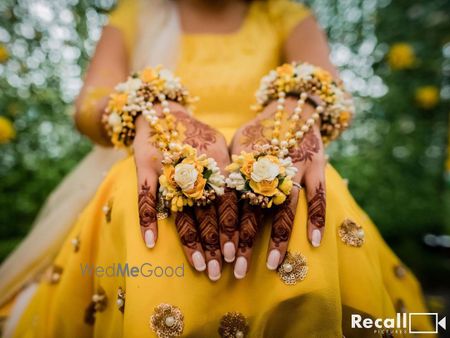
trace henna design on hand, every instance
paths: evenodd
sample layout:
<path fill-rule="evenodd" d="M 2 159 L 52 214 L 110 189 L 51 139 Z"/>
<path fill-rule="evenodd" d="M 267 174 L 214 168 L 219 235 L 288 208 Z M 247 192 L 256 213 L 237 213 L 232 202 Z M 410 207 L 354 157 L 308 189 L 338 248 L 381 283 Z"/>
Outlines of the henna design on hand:
<path fill-rule="evenodd" d="M 322 228 L 325 224 L 326 202 L 325 195 L 325 191 L 323 187 L 321 181 L 316 189 L 314 197 L 308 201 L 308 212 L 309 220 L 315 227 Z"/>
<path fill-rule="evenodd" d="M 299 145 L 291 148 L 288 155 L 292 158 L 293 163 L 302 162 L 312 161 L 313 156 L 319 152 L 321 148 L 319 138 L 310 130 L 305 136 Z"/>
<path fill-rule="evenodd" d="M 262 218 L 262 212 L 256 207 L 252 206 L 247 203 L 244 203 L 242 209 L 242 214 L 240 227 L 239 238 L 239 247 L 241 251 L 245 253 L 247 249 L 252 248 L 258 230 L 258 226 Z"/>
<path fill-rule="evenodd" d="M 294 214 L 291 207 L 289 199 L 285 203 L 276 209 L 273 222 L 271 234 L 271 238 L 277 248 L 280 244 L 288 241 L 291 234 L 294 221 Z"/>
<path fill-rule="evenodd" d="M 256 121 L 255 123 L 250 124 L 244 128 L 240 142 L 242 146 L 247 147 L 251 147 L 257 144 L 263 144 L 267 143 L 267 139 L 264 135 L 264 128 L 260 121 Z"/>
<path fill-rule="evenodd" d="M 155 197 L 150 190 L 150 186 L 147 184 L 146 180 L 142 186 L 141 185 L 141 190 L 138 197 L 138 206 L 139 212 L 140 226 L 146 228 L 150 226 L 150 224 L 155 223 L 157 219 L 156 200 Z"/>
<path fill-rule="evenodd" d="M 223 195 L 219 197 L 218 209 L 219 217 L 219 224 L 221 233 L 226 234 L 229 240 L 231 240 L 234 234 L 238 229 L 239 212 L 238 211 L 238 201 L 236 192 L 232 189 L 227 187 Z"/>
<path fill-rule="evenodd" d="M 220 249 L 219 238 L 219 231 L 217 223 L 217 216 L 215 206 L 211 205 L 209 206 L 197 208 L 196 212 L 197 220 L 199 224 L 200 236 L 202 244 L 205 250 L 210 252 L 211 256 L 215 256 L 217 251 L 218 253 Z"/>
<path fill-rule="evenodd" d="M 210 145 L 216 143 L 216 131 L 212 128 L 206 124 L 199 121 L 185 114 L 177 114 L 177 120 L 183 124 L 186 129 L 185 132 L 185 138 L 184 142 L 199 150 L 207 150 Z"/>
<path fill-rule="evenodd" d="M 176 214 L 176 218 L 175 222 L 177 230 L 179 234 L 182 244 L 187 247 L 195 250 L 200 243 L 198 235 L 195 226 L 195 222 L 191 210 L 183 210 L 183 212 L 179 212 Z"/>

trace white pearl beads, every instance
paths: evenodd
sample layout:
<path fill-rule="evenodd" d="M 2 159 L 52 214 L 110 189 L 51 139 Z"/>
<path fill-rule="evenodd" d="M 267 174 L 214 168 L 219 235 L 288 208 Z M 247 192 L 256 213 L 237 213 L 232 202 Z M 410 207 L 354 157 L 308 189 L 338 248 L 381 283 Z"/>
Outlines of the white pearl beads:
<path fill-rule="evenodd" d="M 287 122 L 290 126 L 288 131 L 284 133 L 284 138 L 283 140 L 279 138 L 280 128 L 283 125 L 282 120 L 285 109 L 285 101 L 286 93 L 283 92 L 278 93 L 278 97 L 274 122 L 274 128 L 273 137 L 270 142 L 272 146 L 279 147 L 278 154 L 281 157 L 289 155 L 289 148 L 295 146 L 302 140 L 304 136 L 314 125 L 318 121 L 320 117 L 319 113 L 324 111 L 324 106 L 317 106 L 314 112 L 299 129 L 296 126 L 301 117 L 301 113 L 303 112 L 303 107 L 308 97 L 308 93 L 301 93 L 296 106 L 293 111 Z"/>

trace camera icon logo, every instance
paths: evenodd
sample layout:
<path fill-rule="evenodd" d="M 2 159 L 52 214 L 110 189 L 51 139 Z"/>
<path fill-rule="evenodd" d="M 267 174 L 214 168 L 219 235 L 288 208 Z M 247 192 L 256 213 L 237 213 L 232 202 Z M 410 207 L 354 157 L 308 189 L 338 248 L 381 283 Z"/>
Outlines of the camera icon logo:
<path fill-rule="evenodd" d="M 439 319 L 438 314 L 439 313 L 409 313 L 409 319 L 408 317 L 409 326 L 408 324 L 409 329 L 409 333 L 414 334 L 425 334 L 438 333 L 440 327 L 441 328 L 446 331 L 446 317 Z M 422 331 L 414 330 L 414 321 L 416 320 L 420 320 L 420 317 L 428 317 L 430 320 L 434 325 L 434 330 L 432 331 Z"/>

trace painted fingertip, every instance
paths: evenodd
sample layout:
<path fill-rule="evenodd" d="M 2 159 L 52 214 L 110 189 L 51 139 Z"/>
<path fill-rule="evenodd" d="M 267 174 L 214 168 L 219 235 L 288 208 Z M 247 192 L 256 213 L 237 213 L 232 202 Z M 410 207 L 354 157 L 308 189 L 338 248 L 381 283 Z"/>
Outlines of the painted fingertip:
<path fill-rule="evenodd" d="M 220 265 L 218 261 L 216 260 L 212 260 L 208 262 L 208 275 L 211 281 L 216 281 L 220 279 L 221 275 L 220 269 Z"/>
<path fill-rule="evenodd" d="M 313 247 L 319 247 L 321 242 L 321 234 L 320 230 L 316 229 L 315 228 L 312 232 L 312 237 L 311 242 Z"/>
<path fill-rule="evenodd" d="M 228 263 L 230 263 L 234 261 L 235 259 L 235 255 L 236 251 L 235 246 L 233 242 L 229 241 L 224 244 L 224 260 Z"/>
<path fill-rule="evenodd" d="M 270 251 L 266 264 L 267 268 L 270 270 L 276 270 L 279 264 L 280 259 L 281 255 L 280 251 L 276 249 L 274 249 Z"/>
<path fill-rule="evenodd" d="M 206 265 L 205 260 L 203 256 L 199 251 L 195 251 L 192 255 L 192 260 L 194 264 L 195 269 L 200 272 L 204 271 L 206 269 Z"/>
<path fill-rule="evenodd" d="M 242 256 L 237 258 L 236 263 L 234 269 L 234 275 L 236 279 L 242 279 L 246 276 L 247 268 L 247 261 L 245 257 Z"/>
<path fill-rule="evenodd" d="M 147 230 L 144 235 L 145 241 L 145 245 L 146 243 L 147 248 L 153 248 L 155 245 L 155 238 L 154 234 L 152 230 Z"/>

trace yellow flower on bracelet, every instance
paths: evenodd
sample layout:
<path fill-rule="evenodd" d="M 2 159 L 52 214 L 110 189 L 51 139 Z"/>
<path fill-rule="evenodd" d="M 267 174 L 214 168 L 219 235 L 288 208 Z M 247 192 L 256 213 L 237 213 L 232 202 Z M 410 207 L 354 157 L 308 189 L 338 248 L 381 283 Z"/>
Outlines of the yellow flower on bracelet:
<path fill-rule="evenodd" d="M 128 100 L 128 94 L 126 93 L 115 93 L 111 95 L 111 98 L 108 105 L 109 105 L 109 108 L 113 110 L 120 110 L 124 107 Z"/>
<path fill-rule="evenodd" d="M 141 72 L 140 79 L 145 82 L 150 82 L 156 78 L 156 76 L 155 71 L 151 68 L 146 68 Z"/>
<path fill-rule="evenodd" d="M 226 183 L 228 187 L 236 190 L 242 199 L 248 199 L 250 204 L 267 208 L 284 203 L 291 192 L 293 185 L 292 179 L 298 170 L 292 165 L 292 160 L 289 156 L 290 150 L 301 142 L 305 136 L 316 124 L 320 120 L 320 129 L 323 142 L 326 143 L 338 137 L 342 131 L 347 128 L 354 110 L 352 100 L 348 99 L 341 83 L 334 81 L 330 73 L 318 67 L 305 63 L 293 63 L 281 65 L 262 78 L 260 87 L 256 94 L 257 103 L 255 107 L 257 112 L 262 112 L 271 102 L 276 102 L 276 109 L 268 143 L 253 145 L 254 152 L 250 153 L 243 152 L 239 155 L 232 155 L 232 162 L 226 169 L 229 173 Z M 298 98 L 296 107 L 289 114 L 285 109 L 286 97 L 294 94 Z M 305 119 L 302 115 L 304 104 L 313 104 L 314 112 Z M 288 130 L 281 132 L 281 125 L 286 125 Z M 286 121 L 282 120 L 287 115 Z"/>
<path fill-rule="evenodd" d="M 117 147 L 127 147 L 131 145 L 135 136 L 135 120 L 141 113 L 150 126 L 151 132 L 149 142 L 163 153 L 162 172 L 159 178 L 159 191 L 164 202 L 162 206 L 176 212 L 182 211 L 184 206 L 200 206 L 208 204 L 218 196 L 224 194 L 225 179 L 217 165 L 215 160 L 204 155 L 198 155 L 196 149 L 186 144 L 183 144 L 184 134 L 171 111 L 169 101 L 174 101 L 188 107 L 193 100 L 185 87 L 181 84 L 180 79 L 176 77 L 168 70 L 160 66 L 153 68 L 147 68 L 129 77 L 125 82 L 119 84 L 115 87 L 116 92 L 112 94 L 103 118 L 104 124 L 113 144 Z M 161 109 L 157 109 L 154 105 L 160 105 Z"/>
<path fill-rule="evenodd" d="M 270 154 L 266 154 L 262 148 L 260 152 L 250 153 L 243 152 L 239 155 L 233 155 L 231 164 L 227 166 L 226 170 L 231 172 L 226 180 L 227 186 L 236 190 L 241 193 L 241 197 L 248 200 L 251 205 L 259 205 L 266 208 L 270 208 L 273 204 L 278 205 L 284 203 L 292 188 L 292 177 L 297 173 L 297 168 L 294 167 L 290 158 L 281 159 Z"/>
<path fill-rule="evenodd" d="M 292 64 L 287 63 L 283 65 L 278 67 L 277 70 L 277 72 L 281 75 L 285 75 L 289 76 L 293 75 L 294 72 L 294 68 Z"/>
<path fill-rule="evenodd" d="M 288 177 L 286 178 L 285 178 L 279 186 L 279 188 L 285 195 L 289 195 L 291 192 L 293 185 L 293 181 Z"/>
<path fill-rule="evenodd" d="M 203 193 L 207 180 L 201 176 L 198 176 L 197 180 L 194 183 L 191 189 L 183 191 L 183 194 L 188 197 L 194 199 L 198 199 L 202 197 Z"/>
<path fill-rule="evenodd" d="M 252 181 L 251 179 L 249 184 L 253 191 L 254 192 L 261 195 L 270 197 L 274 196 L 277 192 L 278 183 L 279 183 L 278 179 L 276 179 L 272 181 L 263 180 L 265 181 L 258 182 Z"/>
<path fill-rule="evenodd" d="M 217 195 L 222 195 L 224 191 L 225 179 L 217 165 L 216 161 L 203 155 L 198 156 L 196 149 L 188 145 L 184 145 L 179 149 L 174 149 L 170 152 L 164 154 L 163 165 L 163 173 L 159 179 L 160 187 L 159 191 L 170 209 L 175 212 L 182 211 L 184 206 L 200 205 L 206 205 L 215 199 Z"/>
<path fill-rule="evenodd" d="M 248 153 L 243 156 L 242 166 L 240 169 L 241 173 L 247 178 L 250 178 L 254 162 L 255 162 L 254 154 L 252 153 Z"/>
<path fill-rule="evenodd" d="M 332 78 L 330 73 L 319 68 L 317 68 L 314 73 L 314 74 L 318 79 L 319 81 L 323 82 L 327 85 L 330 85 L 332 81 Z"/>
<path fill-rule="evenodd" d="M 280 205 L 284 203 L 287 198 L 287 194 L 285 194 L 279 191 L 277 191 L 273 199 L 273 204 L 278 205 Z"/>
<path fill-rule="evenodd" d="M 163 168 L 163 177 L 165 177 L 167 184 L 168 184 L 172 187 L 175 188 L 177 184 L 175 181 L 174 177 L 175 173 L 175 168 L 171 165 L 164 165 Z"/>

